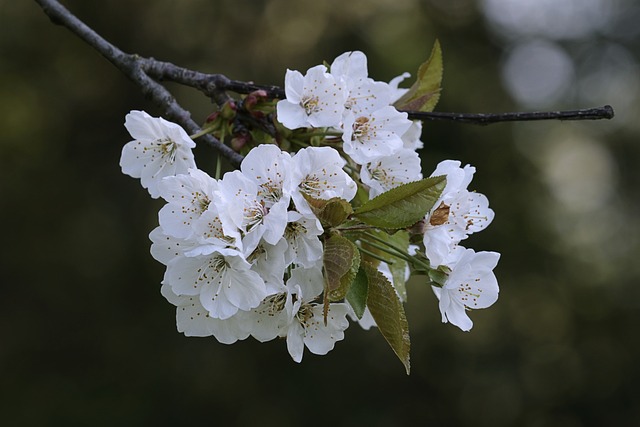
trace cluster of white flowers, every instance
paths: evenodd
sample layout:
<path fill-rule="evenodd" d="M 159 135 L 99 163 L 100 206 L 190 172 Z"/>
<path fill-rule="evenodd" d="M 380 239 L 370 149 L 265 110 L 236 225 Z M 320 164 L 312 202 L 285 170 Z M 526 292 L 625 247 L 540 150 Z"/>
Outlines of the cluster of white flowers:
<path fill-rule="evenodd" d="M 360 187 L 371 199 L 394 188 L 422 178 L 418 149 L 422 147 L 420 122 L 412 122 L 392 105 L 404 92 L 397 87 L 406 74 L 388 83 L 375 81 L 368 77 L 366 58 L 362 52 L 348 52 L 335 59 L 328 69 L 323 64 L 309 69 L 305 75 L 288 69 L 285 79 L 286 98 L 277 103 L 277 120 L 288 128 L 327 128 L 342 134 L 341 152 L 329 146 L 310 146 L 289 154 L 274 144 L 258 145 L 246 155 L 240 169 L 215 179 L 196 167 L 192 152 L 193 141 L 180 126 L 135 110 L 127 115 L 125 125 L 134 139 L 124 146 L 120 163 L 124 173 L 139 179 L 152 196 L 167 201 L 159 213 L 159 226 L 150 233 L 152 256 L 167 267 L 160 291 L 177 309 L 177 329 L 188 336 L 213 336 L 224 344 L 252 337 L 262 342 L 284 337 L 293 360 L 301 361 L 305 345 L 313 354 L 327 354 L 344 335 L 349 315 L 367 329 L 376 324 L 368 311 L 358 320 L 348 302 L 329 302 L 322 298 L 326 278 L 323 270 L 324 228 L 307 199 L 342 199 L 350 203 Z M 484 229 L 494 218 L 485 196 L 467 190 L 475 169 L 455 161 L 443 161 L 431 176 L 446 176 L 446 185 L 435 205 L 422 221 L 423 247 L 407 247 L 407 253 L 420 252 L 445 279 L 435 283 L 434 292 L 439 299 L 442 319 L 468 331 L 473 325 L 465 310 L 490 306 L 497 299 L 498 287 L 493 271 L 499 257 L 498 253 L 468 250 L 459 245 L 469 234 Z M 377 268 L 394 283 L 388 265 L 381 261 Z"/>
<path fill-rule="evenodd" d="M 376 81 L 368 77 L 367 58 L 362 52 L 355 51 L 342 54 L 333 61 L 329 70 L 322 64 L 309 69 L 304 76 L 298 71 L 287 70 L 285 78 L 286 99 L 277 104 L 278 120 L 289 129 L 305 127 L 327 127 L 342 132 L 342 149 L 355 163 L 361 166 L 360 181 L 368 187 L 370 199 L 401 184 L 421 179 L 421 164 L 416 149 L 422 148 L 421 135 L 421 122 L 413 122 L 407 118 L 407 114 L 397 110 L 392 105 L 406 90 L 398 89 L 398 84 L 409 74 L 404 74 L 388 83 Z"/>
<path fill-rule="evenodd" d="M 131 122 L 146 121 L 147 135 L 136 134 L 137 139 L 123 149 L 122 166 L 139 161 L 155 180 L 146 185 L 167 202 L 159 212 L 159 227 L 151 232 L 152 256 L 167 267 L 162 288 L 163 295 L 177 307 L 178 330 L 189 336 L 213 336 L 223 343 L 231 343 L 252 336 L 262 342 L 286 336 L 289 353 L 297 361 L 301 361 L 304 345 L 315 354 L 326 354 L 343 335 L 348 325 L 346 304 L 330 303 L 328 323 L 324 324 L 322 306 L 313 301 L 323 292 L 321 225 L 312 213 L 303 194 L 322 199 L 337 197 L 351 200 L 356 192 L 356 183 L 343 171 L 344 161 L 335 150 L 327 147 L 309 147 L 291 155 L 274 145 L 261 145 L 252 150 L 242 163 L 241 170 L 225 174 L 221 180 L 216 180 L 186 161 L 175 174 L 159 179 L 164 170 L 178 162 L 167 155 L 162 164 L 137 155 L 137 151 L 146 152 L 162 143 L 166 145 L 165 151 L 180 152 L 188 147 L 189 139 L 171 138 L 170 133 L 174 125 L 134 110 L 127 117 L 127 128 Z"/>

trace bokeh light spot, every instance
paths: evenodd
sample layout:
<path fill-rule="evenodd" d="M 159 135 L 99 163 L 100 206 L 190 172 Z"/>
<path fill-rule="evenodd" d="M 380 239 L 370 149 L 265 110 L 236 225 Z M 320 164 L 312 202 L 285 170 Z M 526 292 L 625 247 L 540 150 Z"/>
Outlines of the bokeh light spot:
<path fill-rule="evenodd" d="M 567 88 L 571 83 L 574 73 L 572 60 L 563 49 L 554 43 L 538 40 L 517 45 L 508 55 L 503 67 L 503 81 L 511 95 L 521 104 L 533 107 L 540 107 L 553 104 L 564 95 Z"/>

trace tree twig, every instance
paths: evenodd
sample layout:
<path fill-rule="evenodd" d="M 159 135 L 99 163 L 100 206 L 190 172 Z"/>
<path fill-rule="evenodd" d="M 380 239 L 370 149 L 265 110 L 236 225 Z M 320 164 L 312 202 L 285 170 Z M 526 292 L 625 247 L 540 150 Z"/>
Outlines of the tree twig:
<path fill-rule="evenodd" d="M 563 111 L 535 112 L 518 112 L 496 113 L 475 113 L 471 114 L 463 113 L 431 112 L 425 112 L 407 111 L 409 118 L 417 120 L 443 120 L 482 125 L 486 125 L 499 122 L 520 121 L 557 120 L 588 120 L 611 119 L 614 117 L 614 110 L 609 104 L 601 107 L 586 109 Z"/>

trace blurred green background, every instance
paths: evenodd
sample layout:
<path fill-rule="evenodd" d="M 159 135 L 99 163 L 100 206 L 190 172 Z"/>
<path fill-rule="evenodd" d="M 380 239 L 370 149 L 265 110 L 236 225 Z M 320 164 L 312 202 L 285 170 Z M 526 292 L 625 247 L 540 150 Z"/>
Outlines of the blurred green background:
<path fill-rule="evenodd" d="M 366 332 L 353 324 L 332 353 L 321 357 L 306 353 L 301 365 L 292 362 L 282 341 L 260 344 L 250 339 L 227 347 L 211 339 L 186 338 L 175 331 L 174 309 L 158 292 L 164 269 L 149 256 L 148 232 L 156 225 L 160 202 L 151 200 L 137 181 L 119 173 L 119 151 L 130 138 L 123 126 L 125 113 L 135 108 L 161 114 L 118 70 L 68 31 L 51 23 L 34 2 L 0 0 L 0 222 L 4 230 L 0 250 L 0 404 L 2 426 L 42 426 L 185 425 L 189 424 L 282 426 L 305 425 L 563 426 L 629 425 L 640 418 L 639 394 L 640 257 L 640 140 L 640 4 L 635 0 L 490 0 L 214 1 L 138 0 L 99 2 L 65 1 L 73 12 L 124 51 L 167 60 L 186 67 L 258 83 L 282 85 L 286 68 L 304 70 L 350 49 L 367 53 L 371 77 L 385 81 L 405 71 L 415 72 L 438 37 L 444 50 L 445 76 L 439 111 L 474 112 L 571 109 L 612 104 L 617 114 L 614 121 L 500 124 L 483 127 L 441 122 L 425 123 L 422 158 L 426 175 L 442 160 L 452 158 L 478 167 L 472 187 L 488 196 L 497 217 L 489 228 L 466 242 L 477 250 L 496 250 L 503 255 L 496 271 L 501 288 L 500 300 L 492 308 L 471 313 L 475 326 L 468 334 L 440 321 L 436 298 L 421 280 L 411 283 L 407 308 L 412 340 L 412 372 L 409 377 L 377 331 Z M 199 123 L 212 111 L 209 101 L 192 89 L 168 86 Z M 214 153 L 205 146 L 196 151 L 199 166 L 213 165 Z"/>

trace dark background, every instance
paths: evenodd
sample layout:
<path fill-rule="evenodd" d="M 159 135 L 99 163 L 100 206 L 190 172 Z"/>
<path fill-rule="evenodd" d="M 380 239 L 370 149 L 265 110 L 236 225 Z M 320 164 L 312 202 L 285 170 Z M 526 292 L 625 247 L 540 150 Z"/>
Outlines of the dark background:
<path fill-rule="evenodd" d="M 0 405 L 2 425 L 258 425 L 271 426 L 316 425 L 554 426 L 629 425 L 640 418 L 637 383 L 640 379 L 638 333 L 639 322 L 640 118 L 640 6 L 636 0 L 509 1 L 505 0 L 204 1 L 140 0 L 100 2 L 66 1 L 68 8 L 124 51 L 167 60 L 186 67 L 258 83 L 282 85 L 286 68 L 305 70 L 350 49 L 367 53 L 371 77 L 382 81 L 418 67 L 438 37 L 444 50 L 445 76 L 439 111 L 474 112 L 570 109 L 612 104 L 618 113 L 614 121 L 499 124 L 483 127 L 442 122 L 425 124 L 423 159 L 425 175 L 442 159 L 455 158 L 478 167 L 471 187 L 487 195 L 497 216 L 490 228 L 466 241 L 475 250 L 494 250 L 503 254 L 496 271 L 501 288 L 500 300 L 490 309 L 470 313 L 475 325 L 469 334 L 441 322 L 436 299 L 422 280 L 411 282 L 407 307 L 412 341 L 412 371 L 409 377 L 377 331 L 365 332 L 353 324 L 332 353 L 321 357 L 306 353 L 300 366 L 291 360 L 282 341 L 260 344 L 251 339 L 229 346 L 207 339 L 186 338 L 175 331 L 175 310 L 158 292 L 164 269 L 149 256 L 148 232 L 156 225 L 160 202 L 151 200 L 136 180 L 121 174 L 118 164 L 121 148 L 130 138 L 123 126 L 125 113 L 135 108 L 161 114 L 120 72 L 66 29 L 52 25 L 34 2 L 0 0 L 0 344 Z M 168 86 L 199 123 L 212 111 L 209 101 L 193 90 Z M 214 165 L 214 153 L 204 146 L 195 153 L 200 167 Z"/>

